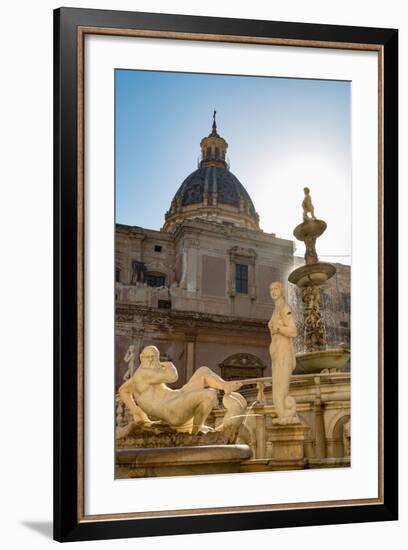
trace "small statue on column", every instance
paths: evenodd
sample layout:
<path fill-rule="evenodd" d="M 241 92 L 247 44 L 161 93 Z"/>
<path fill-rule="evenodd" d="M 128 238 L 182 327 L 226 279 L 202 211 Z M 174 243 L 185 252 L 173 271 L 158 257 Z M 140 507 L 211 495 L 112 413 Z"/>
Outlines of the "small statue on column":
<path fill-rule="evenodd" d="M 307 186 L 306 188 L 305 186 L 304 191 L 305 196 L 302 203 L 303 213 L 303 222 L 306 222 L 312 220 L 316 220 L 316 218 L 314 212 L 314 207 L 312 201 L 312 199 L 310 194 L 310 190 Z M 310 213 L 310 218 L 309 216 Z"/>
<path fill-rule="evenodd" d="M 135 365 L 136 356 L 135 347 L 133 344 L 129 345 L 129 346 L 124 358 L 124 362 L 128 364 L 128 368 L 125 373 L 123 377 L 124 382 L 131 378 L 133 376 Z"/>

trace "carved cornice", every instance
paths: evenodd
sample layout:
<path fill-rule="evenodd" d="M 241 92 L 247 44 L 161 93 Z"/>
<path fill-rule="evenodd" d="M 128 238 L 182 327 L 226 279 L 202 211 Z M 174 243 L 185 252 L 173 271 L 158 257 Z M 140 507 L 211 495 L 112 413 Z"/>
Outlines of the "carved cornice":
<path fill-rule="evenodd" d="M 277 255 L 289 256 L 293 257 L 294 247 L 294 243 L 292 240 L 282 239 L 271 233 L 266 233 L 261 230 L 250 229 L 227 225 L 201 219 L 185 220 L 177 226 L 173 233 L 168 233 L 161 231 L 151 230 L 136 226 L 130 226 L 122 224 L 116 224 L 116 235 L 134 238 L 142 240 L 150 237 L 156 239 L 158 238 L 169 241 L 177 242 L 184 237 L 195 238 L 201 234 L 206 235 L 212 235 L 229 239 L 234 238 L 247 241 L 249 246 L 255 246 L 261 243 L 274 248 L 273 253 Z"/>
<path fill-rule="evenodd" d="M 136 323 L 140 326 L 145 326 L 158 327 L 169 330 L 173 330 L 178 329 L 183 331 L 202 328 L 211 329 L 220 329 L 224 331 L 241 332 L 254 332 L 260 335 L 268 336 L 269 334 L 266 321 L 232 316 L 228 316 L 185 311 L 171 310 L 167 310 L 131 304 L 116 304 L 116 309 L 115 314 L 117 323 Z"/>
<path fill-rule="evenodd" d="M 238 263 L 243 260 L 245 264 L 246 263 L 253 265 L 257 257 L 257 254 L 255 250 L 251 248 L 246 248 L 237 246 L 233 246 L 229 251 L 230 258 L 232 262 Z"/>
<path fill-rule="evenodd" d="M 226 225 L 202 219 L 197 219 L 193 220 L 187 220 L 179 224 L 172 235 L 176 241 L 187 233 L 211 233 L 228 238 L 233 237 L 239 239 L 245 239 L 254 243 L 263 242 L 270 245 L 272 244 L 279 248 L 287 248 L 293 255 L 294 243 L 292 240 L 282 239 L 271 233 L 266 233 L 261 230 L 248 229 L 234 226 Z"/>
<path fill-rule="evenodd" d="M 142 240 L 146 238 L 150 238 L 170 241 L 172 240 L 172 236 L 159 230 L 149 229 L 138 226 L 133 226 L 122 224 L 116 223 L 115 227 L 115 231 L 116 235 L 130 236 L 130 237 Z"/>

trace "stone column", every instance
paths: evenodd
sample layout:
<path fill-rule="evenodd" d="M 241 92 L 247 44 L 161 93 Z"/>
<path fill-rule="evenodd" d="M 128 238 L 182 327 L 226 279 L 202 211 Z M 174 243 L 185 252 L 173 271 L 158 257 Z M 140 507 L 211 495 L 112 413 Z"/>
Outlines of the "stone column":
<path fill-rule="evenodd" d="M 314 351 L 326 349 L 327 345 L 326 329 L 320 308 L 321 295 L 319 286 L 315 285 L 305 287 L 302 291 L 302 299 L 304 306 L 304 320 L 303 324 L 304 328 L 304 340 L 306 351 Z"/>
<path fill-rule="evenodd" d="M 185 279 L 183 282 L 183 286 L 186 288 L 187 292 L 196 292 L 198 287 L 197 283 L 198 275 L 198 267 L 199 251 L 200 243 L 198 239 L 193 238 L 189 238 L 184 240 L 184 251 L 185 273 Z"/>
<path fill-rule="evenodd" d="M 255 264 L 254 262 L 249 264 L 248 269 L 248 293 L 251 300 L 255 300 L 257 296 L 256 295 L 256 283 L 255 268 Z"/>
<path fill-rule="evenodd" d="M 266 444 L 265 429 L 265 416 L 262 412 L 263 407 L 255 407 L 254 411 L 256 415 L 257 413 L 256 420 L 256 458 L 266 458 L 266 447 L 265 442 Z"/>
<path fill-rule="evenodd" d="M 131 338 L 131 342 L 134 346 L 136 356 L 135 361 L 135 365 L 136 369 L 139 364 L 139 357 L 141 352 L 143 348 L 142 343 L 143 342 L 144 330 L 139 328 L 133 328 L 132 331 Z M 132 377 L 133 373 L 133 372 L 129 373 Z"/>
<path fill-rule="evenodd" d="M 193 374 L 195 369 L 195 336 L 187 336 L 185 344 L 185 366 L 186 382 L 188 382 Z"/>
<path fill-rule="evenodd" d="M 316 398 L 314 402 L 314 410 L 315 432 L 315 458 L 326 458 L 326 442 L 324 421 L 323 412 L 323 405 L 320 398 Z"/>
<path fill-rule="evenodd" d="M 328 438 L 326 441 L 327 458 L 331 458 L 336 457 L 338 456 L 337 449 L 337 443 L 336 439 L 332 438 Z"/>

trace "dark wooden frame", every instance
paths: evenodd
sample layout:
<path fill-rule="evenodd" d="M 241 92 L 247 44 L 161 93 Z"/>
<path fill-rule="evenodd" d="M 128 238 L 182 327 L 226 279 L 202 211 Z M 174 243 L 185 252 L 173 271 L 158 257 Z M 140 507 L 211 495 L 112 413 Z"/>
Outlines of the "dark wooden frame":
<path fill-rule="evenodd" d="M 54 344 L 54 538 L 59 541 L 66 541 L 255 529 L 326 524 L 396 520 L 398 512 L 398 435 L 397 414 L 398 376 L 397 372 L 398 238 L 397 200 L 398 132 L 397 120 L 398 100 L 398 30 L 386 29 L 157 14 L 63 8 L 54 11 L 54 240 L 55 264 L 54 317 L 55 321 Z M 76 117 L 82 105 L 81 75 L 78 70 L 81 52 L 78 38 L 88 28 L 108 34 L 130 34 L 137 32 L 160 37 L 163 33 L 176 39 L 204 39 L 220 41 L 262 42 L 298 46 L 378 50 L 383 79 L 379 79 L 380 114 L 379 163 L 380 196 L 379 215 L 380 287 L 379 291 L 380 339 L 379 361 L 382 365 L 386 350 L 387 368 L 379 373 L 380 392 L 379 453 L 381 471 L 379 477 L 381 489 L 378 499 L 332 503 L 307 503 L 279 506 L 272 509 L 208 510 L 204 513 L 177 513 L 153 517 L 112 516 L 91 518 L 83 515 L 83 479 L 81 465 L 83 456 L 80 437 L 82 433 L 82 372 L 78 367 L 82 360 L 83 333 L 82 318 L 78 313 L 83 307 L 83 232 L 81 171 L 83 167 L 81 119 Z"/>

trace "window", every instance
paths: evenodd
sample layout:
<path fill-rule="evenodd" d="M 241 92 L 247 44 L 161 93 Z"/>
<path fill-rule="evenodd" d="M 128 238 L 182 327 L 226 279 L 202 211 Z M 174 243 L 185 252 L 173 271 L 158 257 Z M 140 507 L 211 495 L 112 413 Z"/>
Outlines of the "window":
<path fill-rule="evenodd" d="M 343 309 L 345 313 L 350 313 L 350 294 L 346 293 L 341 293 L 341 298 Z"/>
<path fill-rule="evenodd" d="M 161 252 L 162 250 L 162 246 L 160 245 L 155 245 L 154 247 L 154 251 L 157 252 Z"/>
<path fill-rule="evenodd" d="M 161 309 L 171 309 L 171 301 L 169 300 L 158 300 L 158 308 Z"/>
<path fill-rule="evenodd" d="M 120 271 L 119 269 L 115 269 L 115 282 L 120 282 Z"/>
<path fill-rule="evenodd" d="M 136 284 L 136 282 L 143 282 L 144 280 L 145 267 L 144 263 L 137 260 L 133 260 L 135 261 L 132 261 L 132 269 L 131 284 Z"/>
<path fill-rule="evenodd" d="M 235 284 L 236 292 L 246 294 L 248 293 L 248 265 L 236 264 L 235 280 Z"/>
<path fill-rule="evenodd" d="M 149 287 L 160 287 L 165 285 L 165 277 L 162 275 L 146 274 L 145 279 L 145 281 Z"/>

